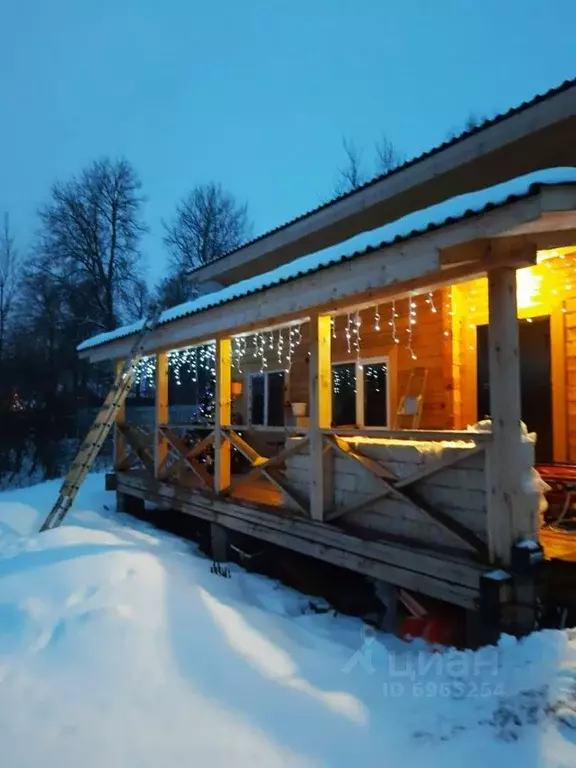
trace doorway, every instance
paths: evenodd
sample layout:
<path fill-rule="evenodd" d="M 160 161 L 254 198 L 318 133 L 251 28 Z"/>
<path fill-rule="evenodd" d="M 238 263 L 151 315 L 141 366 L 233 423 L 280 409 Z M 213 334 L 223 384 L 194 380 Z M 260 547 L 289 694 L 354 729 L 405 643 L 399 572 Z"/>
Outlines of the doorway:
<path fill-rule="evenodd" d="M 528 431 L 537 433 L 535 452 L 537 463 L 549 463 L 553 461 L 552 381 L 551 370 L 550 316 L 519 320 L 520 381 L 521 391 L 521 414 Z M 477 329 L 477 406 L 478 420 L 490 415 L 488 357 L 488 325 L 479 325 Z"/>

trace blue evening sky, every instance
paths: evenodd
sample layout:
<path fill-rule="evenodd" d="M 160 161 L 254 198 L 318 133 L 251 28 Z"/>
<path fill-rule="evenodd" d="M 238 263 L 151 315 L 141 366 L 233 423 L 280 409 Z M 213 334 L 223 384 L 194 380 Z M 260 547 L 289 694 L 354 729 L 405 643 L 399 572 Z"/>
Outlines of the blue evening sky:
<path fill-rule="evenodd" d="M 255 235 L 315 206 L 332 193 L 343 133 L 366 147 L 365 159 L 370 160 L 372 143 L 383 131 L 409 157 L 443 140 L 450 129 L 459 129 L 470 112 L 490 116 L 576 75 L 576 2 L 567 0 L 227 0 L 4 0 L 0 17 L 0 211 L 9 211 L 22 249 L 33 237 L 36 210 L 56 178 L 66 178 L 100 155 L 126 155 L 139 170 L 147 197 L 146 216 L 152 233 L 144 241 L 151 281 L 160 276 L 165 260 L 161 237 L 161 220 L 170 216 L 178 199 L 195 183 L 215 180 L 249 203 Z"/>

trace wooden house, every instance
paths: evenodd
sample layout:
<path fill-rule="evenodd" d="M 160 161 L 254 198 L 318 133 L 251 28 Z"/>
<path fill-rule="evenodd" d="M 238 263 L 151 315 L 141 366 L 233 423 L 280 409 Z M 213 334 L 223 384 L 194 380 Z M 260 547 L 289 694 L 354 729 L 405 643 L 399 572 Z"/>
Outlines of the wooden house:
<path fill-rule="evenodd" d="M 409 162 L 395 170 L 251 242 L 195 274 L 193 279 L 218 286 L 190 303 L 166 311 L 146 340 L 145 352 L 155 361 L 156 400 L 154 428 L 131 425 L 121 410 L 116 426 L 115 483 L 121 509 L 146 500 L 211 522 L 216 540 L 236 531 L 374 577 L 397 587 L 483 614 L 486 626 L 496 627 L 502 618 L 517 632 L 534 627 L 536 570 L 558 543 L 543 527 L 547 488 L 536 468 L 576 462 L 576 146 L 572 140 L 576 123 L 576 82 L 568 82 Z M 201 423 L 175 423 L 169 419 L 168 384 L 170 366 L 198 379 L 199 366 L 210 369 L 214 384 L 214 417 Z M 139 324 L 83 342 L 79 353 L 94 362 L 125 359 L 140 328 Z M 570 540 L 562 544 L 562 558 L 576 557 Z"/>

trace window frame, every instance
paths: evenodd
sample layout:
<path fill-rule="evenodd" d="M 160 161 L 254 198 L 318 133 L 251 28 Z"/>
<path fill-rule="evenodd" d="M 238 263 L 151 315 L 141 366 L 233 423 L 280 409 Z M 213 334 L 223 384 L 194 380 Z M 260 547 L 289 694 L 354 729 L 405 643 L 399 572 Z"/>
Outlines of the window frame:
<path fill-rule="evenodd" d="M 263 371 L 250 372 L 248 375 L 248 391 L 247 414 L 247 426 L 252 427 L 264 427 L 270 429 L 281 429 L 285 428 L 286 424 L 279 426 L 271 426 L 268 424 L 269 410 L 269 391 L 267 379 L 268 375 L 282 373 L 284 377 L 283 400 L 283 408 L 285 408 L 289 374 L 283 367 L 279 369 L 267 369 Z M 264 376 L 264 393 L 263 416 L 263 424 L 253 424 L 252 419 L 253 383 L 254 377 Z"/>
<path fill-rule="evenodd" d="M 361 429 L 390 429 L 391 417 L 391 402 L 390 359 L 390 355 L 384 355 L 368 358 L 361 358 L 354 360 L 344 360 L 331 362 L 331 372 L 335 366 L 354 365 L 356 381 L 355 408 L 356 428 Z M 382 364 L 386 365 L 387 371 L 386 394 L 386 415 L 387 413 L 386 425 L 377 427 L 366 427 L 364 413 L 365 409 L 364 382 L 363 368 L 367 365 L 373 365 L 375 364 Z M 331 378 L 331 396 L 333 396 L 333 391 L 332 387 L 333 378 Z M 333 427 L 337 429 L 338 425 Z"/>

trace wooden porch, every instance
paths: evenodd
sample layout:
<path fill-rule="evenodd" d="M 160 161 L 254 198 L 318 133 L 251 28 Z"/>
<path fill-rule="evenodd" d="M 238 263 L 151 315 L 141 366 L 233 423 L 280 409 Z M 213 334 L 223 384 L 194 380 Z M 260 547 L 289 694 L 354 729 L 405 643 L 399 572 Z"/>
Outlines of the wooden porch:
<path fill-rule="evenodd" d="M 545 506 L 544 489 L 535 470 L 535 438 L 522 428 L 519 322 L 549 313 L 564 342 L 562 356 L 554 346 L 552 366 L 556 382 L 550 400 L 555 423 L 554 459 L 570 456 L 571 410 L 567 403 L 571 367 L 568 361 L 572 283 L 564 277 L 573 234 L 571 216 L 576 207 L 575 188 L 563 186 L 455 222 L 386 248 L 367 252 L 350 264 L 343 260 L 310 275 L 300 275 L 255 294 L 180 317 L 154 331 L 148 349 L 155 359 L 155 421 L 148 429 L 130 424 L 125 408 L 118 414 L 115 455 L 116 486 L 121 508 L 136 499 L 195 516 L 232 531 L 240 532 L 481 614 L 494 626 L 507 611 L 514 631 L 534 627 L 536 578 L 543 555 L 572 557 L 572 544 L 542 529 Z M 211 418 L 174 424 L 169 419 L 170 361 L 182 354 L 189 376 L 198 381 L 198 349 L 212 362 Z M 488 326 L 487 381 L 490 398 L 489 423 L 479 425 L 478 329 L 484 323 Z M 522 305 L 519 276 L 524 269 L 547 271 L 546 292 L 531 296 L 529 307 Z M 129 343 L 121 337 L 89 351 L 91 359 L 121 359 Z M 540 265 L 538 253 L 555 248 L 564 249 Z M 424 371 L 419 392 L 409 392 L 417 371 Z M 563 277 L 561 296 L 554 285 L 557 265 Z"/>

